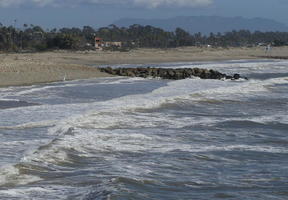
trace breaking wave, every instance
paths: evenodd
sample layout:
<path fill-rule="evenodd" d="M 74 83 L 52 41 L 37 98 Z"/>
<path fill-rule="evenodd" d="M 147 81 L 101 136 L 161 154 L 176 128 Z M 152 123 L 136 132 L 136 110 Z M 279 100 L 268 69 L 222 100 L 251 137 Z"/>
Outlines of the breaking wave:
<path fill-rule="evenodd" d="M 153 112 L 146 112 L 155 109 L 160 109 L 169 104 L 175 105 L 183 103 L 190 105 L 213 100 L 222 102 L 226 100 L 237 101 L 257 95 L 269 95 L 269 86 L 288 83 L 288 77 L 281 77 L 264 80 L 232 81 L 190 79 L 168 82 L 166 86 L 156 89 L 149 93 L 125 96 L 106 101 L 57 105 L 40 105 L 26 108 L 22 107 L 10 109 L 1 113 L 0 117 L 9 116 L 19 120 L 16 124 L 4 125 L 0 126 L 1 130 L 15 130 L 48 127 L 48 135 L 54 137 L 48 142 L 25 153 L 20 162 L 21 163 L 37 165 L 42 167 L 55 169 L 61 165 L 66 166 L 74 162 L 73 154 L 84 158 L 95 157 L 95 154 L 105 154 L 104 159 L 110 160 L 117 159 L 113 156 L 126 152 L 135 153 L 150 152 L 155 153 L 182 152 L 248 152 L 288 154 L 287 148 L 264 145 L 233 144 L 225 145 L 220 144 L 216 145 L 199 144 L 199 145 L 184 143 L 177 138 L 162 137 L 163 129 L 172 132 L 176 129 L 180 129 L 189 126 L 202 125 L 207 127 L 221 122 L 244 119 L 237 116 L 228 118 L 224 115 L 216 118 L 205 116 L 183 116 L 179 119 L 173 113 Z M 43 180 L 41 177 L 22 173 L 19 164 L 6 166 L 0 169 L 0 187 L 27 184 Z M 288 123 L 286 115 L 275 115 L 250 117 L 246 120 L 264 123 L 278 120 L 282 123 Z M 23 95 L 64 86 L 48 86 L 40 88 L 31 88 L 25 91 L 20 91 L 17 95 Z M 98 84 L 107 84 L 132 83 L 143 80 L 136 78 L 134 79 L 121 79 L 111 80 Z M 39 193 L 45 193 L 46 189 L 39 189 Z M 64 87 L 73 85 L 66 84 Z M 138 128 L 142 131 L 137 133 Z M 20 119 L 18 113 L 22 114 Z M 1 194 L 6 193 L 1 190 Z M 45 113 L 44 115 L 36 114 Z"/>

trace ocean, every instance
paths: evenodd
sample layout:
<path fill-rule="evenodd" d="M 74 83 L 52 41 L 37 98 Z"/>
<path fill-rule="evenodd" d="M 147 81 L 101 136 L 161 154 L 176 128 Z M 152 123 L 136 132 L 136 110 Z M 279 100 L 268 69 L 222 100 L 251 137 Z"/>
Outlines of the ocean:
<path fill-rule="evenodd" d="M 19 200 L 107 200 L 216 200 L 220 199 L 243 200 L 288 200 L 288 61 L 281 60 L 231 61 L 177 63 L 148 65 L 154 67 L 177 68 L 194 67 L 212 69 L 228 74 L 238 73 L 250 80 L 203 80 L 196 78 L 174 81 L 170 80 L 117 77 L 70 81 L 30 86 L 0 88 L 0 200 Z M 120 65 L 130 67 L 147 65 Z"/>

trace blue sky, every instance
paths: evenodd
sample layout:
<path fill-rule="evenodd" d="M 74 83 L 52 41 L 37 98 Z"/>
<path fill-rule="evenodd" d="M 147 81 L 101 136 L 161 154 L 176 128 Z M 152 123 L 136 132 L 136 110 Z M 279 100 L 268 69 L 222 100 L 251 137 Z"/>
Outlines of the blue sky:
<path fill-rule="evenodd" d="M 166 18 L 178 16 L 197 16 L 201 15 L 234 16 L 240 16 L 250 18 L 257 17 L 273 19 L 283 23 L 288 24 L 288 0 L 0 0 L 0 22 L 6 25 L 11 25 L 16 18 L 17 20 L 17 26 L 20 27 L 25 23 L 39 25 L 49 28 L 56 27 L 81 27 L 85 25 L 89 25 L 93 27 L 99 27 L 108 25 L 120 18 Z"/>

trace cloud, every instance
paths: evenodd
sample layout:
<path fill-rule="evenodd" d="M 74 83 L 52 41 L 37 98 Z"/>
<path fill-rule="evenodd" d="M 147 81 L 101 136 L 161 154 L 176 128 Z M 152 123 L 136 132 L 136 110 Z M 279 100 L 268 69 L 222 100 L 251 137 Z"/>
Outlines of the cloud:
<path fill-rule="evenodd" d="M 134 4 L 138 5 L 142 5 L 147 7 L 154 8 L 164 6 L 171 6 L 184 7 L 188 6 L 190 7 L 199 6 L 203 6 L 208 5 L 212 3 L 212 0 L 134 0 Z"/>
<path fill-rule="evenodd" d="M 0 0 L 0 6 L 2 7 L 6 7 L 20 4 L 24 2 L 23 0 Z"/>
<path fill-rule="evenodd" d="M 25 5 L 48 6 L 75 6 L 87 3 L 92 4 L 120 5 L 139 6 L 150 8 L 167 7 L 190 7 L 205 6 L 210 4 L 214 1 L 212 0 L 0 0 L 0 7 L 5 7 L 14 6 Z"/>

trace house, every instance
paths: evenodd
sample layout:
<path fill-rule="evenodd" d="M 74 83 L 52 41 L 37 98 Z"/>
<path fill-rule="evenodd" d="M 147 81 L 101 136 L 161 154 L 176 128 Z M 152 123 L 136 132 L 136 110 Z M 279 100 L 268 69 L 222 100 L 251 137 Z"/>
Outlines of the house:
<path fill-rule="evenodd" d="M 122 42 L 104 42 L 104 46 L 107 47 L 114 47 L 112 46 L 117 47 L 122 47 Z"/>
<path fill-rule="evenodd" d="M 103 50 L 103 39 L 98 37 L 95 37 L 95 49 L 98 50 Z"/>
<path fill-rule="evenodd" d="M 103 48 L 116 47 L 122 47 L 122 42 L 117 42 L 103 41 L 103 39 L 98 37 L 95 37 L 95 49 L 98 50 L 103 50 Z"/>

